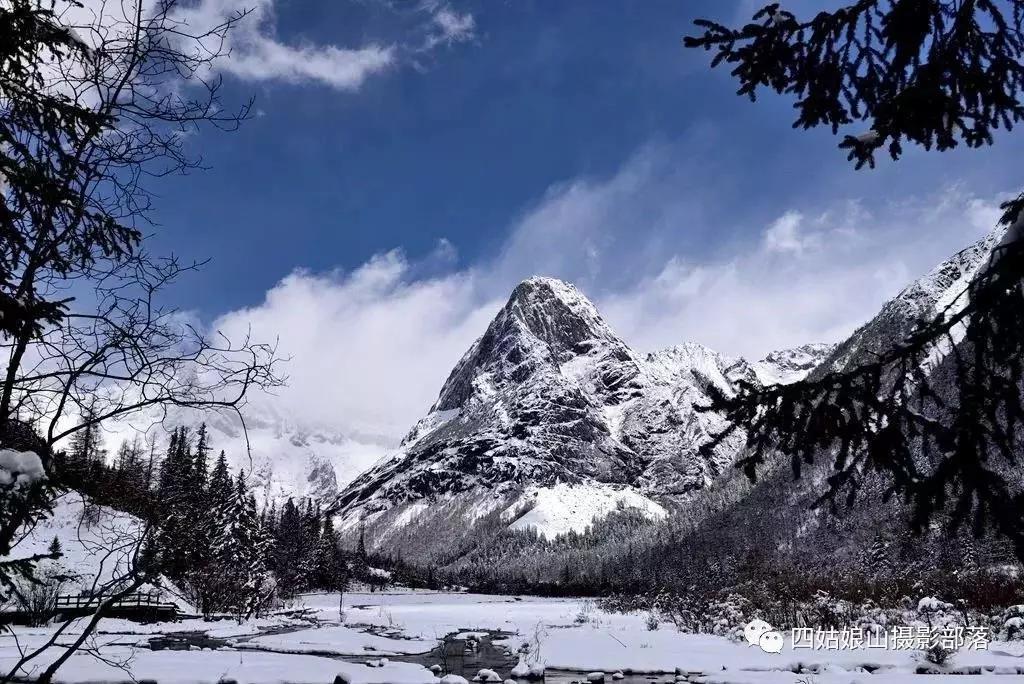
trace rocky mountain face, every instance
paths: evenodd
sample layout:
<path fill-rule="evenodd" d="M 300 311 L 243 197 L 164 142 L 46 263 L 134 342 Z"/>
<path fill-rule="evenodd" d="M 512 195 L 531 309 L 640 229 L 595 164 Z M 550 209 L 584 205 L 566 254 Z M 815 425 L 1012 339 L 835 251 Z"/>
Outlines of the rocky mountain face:
<path fill-rule="evenodd" d="M 878 354 L 890 349 L 909 335 L 920 321 L 931 319 L 949 306 L 954 310 L 964 305 L 964 293 L 972 279 L 987 262 L 992 251 L 1004 235 L 1006 229 L 998 228 L 982 239 L 957 253 L 902 290 L 898 295 L 884 305 L 877 315 L 840 344 L 815 368 L 812 377 L 818 377 L 826 373 L 851 369 L 875 358 Z"/>
<path fill-rule="evenodd" d="M 594 307 L 575 287 L 559 280 L 535 277 L 521 283 L 484 333 L 456 365 L 428 415 L 413 428 L 395 454 L 359 477 L 340 493 L 335 506 L 349 525 L 357 518 L 387 514 L 397 524 L 423 512 L 423 503 L 451 501 L 453 497 L 479 502 L 475 514 L 507 505 L 510 519 L 520 520 L 525 505 L 543 533 L 545 520 L 558 520 L 558 529 L 584 527 L 598 514 L 622 502 L 657 513 L 662 502 L 708 485 L 733 462 L 743 437 L 736 435 L 706 458 L 697 449 L 725 426 L 720 415 L 695 410 L 708 403 L 711 386 L 730 394 L 740 379 L 753 383 L 792 382 L 802 377 L 833 349 L 828 345 L 809 345 L 772 354 L 757 363 L 728 358 L 698 344 L 685 344 L 645 356 L 635 353 L 613 332 Z M 605 497 L 608 505 L 596 512 L 591 502 Z"/>

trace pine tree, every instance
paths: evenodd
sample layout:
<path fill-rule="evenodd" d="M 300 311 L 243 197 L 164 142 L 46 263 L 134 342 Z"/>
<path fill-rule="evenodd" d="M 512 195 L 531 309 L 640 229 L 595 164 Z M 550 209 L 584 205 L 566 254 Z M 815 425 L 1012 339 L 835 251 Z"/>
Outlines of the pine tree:
<path fill-rule="evenodd" d="M 334 528 L 331 516 L 325 516 L 323 526 L 318 545 L 315 561 L 316 572 L 315 585 L 322 590 L 331 591 L 344 591 L 347 584 L 347 567 L 340 548 L 340 541 Z"/>
<path fill-rule="evenodd" d="M 83 427 L 71 435 L 68 452 L 68 461 L 72 471 L 80 478 L 95 482 L 99 479 L 99 470 L 105 462 L 106 452 L 102 443 L 102 437 L 98 424 L 94 422 L 95 418 L 91 408 L 87 408 L 83 411 L 82 418 Z"/>
<path fill-rule="evenodd" d="M 308 589 L 316 584 L 317 570 L 317 556 L 320 543 L 321 521 L 319 506 L 314 504 L 311 499 L 306 499 L 302 516 L 302 541 L 300 550 L 299 563 L 300 590 Z"/>
<path fill-rule="evenodd" d="M 216 515 L 210 507 L 208 492 L 208 461 L 207 456 L 209 448 L 205 422 L 199 429 L 194 457 L 192 457 L 185 503 L 191 521 L 188 552 L 190 559 L 190 573 L 197 577 L 201 583 L 205 583 L 205 579 L 212 561 L 211 545 L 218 532 L 216 528 Z"/>
<path fill-rule="evenodd" d="M 224 505 L 229 501 L 233 494 L 233 488 L 229 471 L 226 460 L 225 452 L 222 450 L 218 457 L 211 475 L 207 495 L 209 505 L 216 509 Z"/>
<path fill-rule="evenodd" d="M 177 443 L 178 452 L 176 460 L 178 471 L 177 476 L 180 490 L 178 494 L 182 502 L 187 501 L 191 492 L 190 488 L 194 482 L 194 457 L 188 427 L 179 427 L 179 437 Z"/>
<path fill-rule="evenodd" d="M 192 564 L 194 544 L 193 513 L 190 484 L 192 473 L 192 456 L 188 444 L 187 429 L 179 428 L 172 433 L 167 454 L 162 464 L 159 491 L 159 506 L 162 519 L 160 534 L 161 556 L 167 575 L 176 580 L 184 578 Z"/>
<path fill-rule="evenodd" d="M 866 569 L 867 573 L 872 576 L 878 577 L 887 575 L 891 569 L 891 564 L 889 550 L 889 541 L 880 533 L 875 535 L 871 545 L 868 549 L 865 559 Z"/>
<path fill-rule="evenodd" d="M 197 494 L 197 500 L 201 500 L 205 492 L 207 486 L 208 470 L 208 457 L 210 450 L 208 433 L 206 424 L 202 423 L 197 433 L 197 438 L 193 465 L 192 482 Z"/>
<path fill-rule="evenodd" d="M 360 580 L 365 581 L 369 581 L 369 563 L 365 540 L 365 521 L 361 520 L 360 523 L 358 543 L 356 553 L 352 563 L 351 570 L 352 576 Z"/>
<path fill-rule="evenodd" d="M 167 451 L 161 464 L 157 488 L 159 496 L 162 501 L 169 499 L 177 484 L 176 479 L 176 471 L 175 460 L 177 456 L 177 449 L 178 431 L 175 429 L 171 434 Z"/>
<path fill-rule="evenodd" d="M 214 550 L 215 565 L 220 582 L 220 599 L 224 607 L 242 619 L 257 615 L 272 599 L 274 592 L 273 580 L 265 564 L 266 545 L 269 541 L 265 530 L 259 523 L 255 500 L 246 490 L 244 470 L 235 484 L 234 494 L 222 513 L 225 526 Z"/>
<path fill-rule="evenodd" d="M 975 541 L 972 537 L 968 536 L 963 539 L 961 552 L 962 560 L 962 568 L 964 572 L 971 574 L 978 572 L 980 566 L 977 549 Z"/>
<path fill-rule="evenodd" d="M 148 455 L 145 470 L 145 487 L 147 491 L 153 490 L 158 485 L 155 479 L 157 472 L 157 464 L 156 460 L 157 446 L 158 441 L 155 436 L 151 436 L 146 439 L 148 446 Z"/>
<path fill-rule="evenodd" d="M 62 547 L 59 540 L 57 536 L 54 536 L 48 548 L 48 554 L 53 557 L 58 558 L 62 556 L 63 552 Z"/>
<path fill-rule="evenodd" d="M 279 522 L 276 503 L 271 502 L 269 507 L 265 508 L 264 517 L 264 526 L 267 534 L 272 543 L 268 544 L 265 559 L 268 567 L 272 572 L 277 573 L 276 559 L 277 553 L 278 526 Z"/>
<path fill-rule="evenodd" d="M 130 441 L 124 440 L 118 450 L 114 465 L 113 490 L 107 493 L 114 504 L 135 513 L 144 513 L 144 507 L 148 499 L 148 488 L 142 456 L 142 445 L 137 435 Z"/>
<path fill-rule="evenodd" d="M 274 566 L 276 570 L 281 593 L 286 596 L 290 596 L 302 589 L 301 563 L 303 548 L 303 527 L 301 513 L 290 498 L 283 506 L 280 519 L 277 528 Z"/>

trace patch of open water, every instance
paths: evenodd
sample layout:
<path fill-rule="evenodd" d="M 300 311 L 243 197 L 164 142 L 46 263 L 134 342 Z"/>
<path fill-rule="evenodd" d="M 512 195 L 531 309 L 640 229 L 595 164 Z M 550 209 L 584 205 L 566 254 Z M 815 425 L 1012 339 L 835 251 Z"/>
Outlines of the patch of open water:
<path fill-rule="evenodd" d="M 495 670 L 504 680 L 518 661 L 518 656 L 502 645 L 496 643 L 515 635 L 499 630 L 477 630 L 465 629 L 446 636 L 438 646 L 427 653 L 383 656 L 391 661 L 413 663 L 427 667 L 440 666 L 443 674 L 458 674 L 471 681 L 481 669 Z M 149 648 L 156 650 L 193 650 L 207 648 L 214 649 L 250 641 L 255 635 L 232 639 L 211 637 L 200 631 L 155 636 L 149 640 Z M 542 684 L 586 684 L 588 672 L 552 669 L 548 669 Z M 675 676 L 670 674 L 626 674 L 619 682 L 623 684 L 667 684 L 675 681 Z M 376 661 L 381 658 L 369 652 L 361 655 L 341 655 L 326 653 L 309 654 L 360 664 Z M 308 629 L 307 626 L 282 626 L 260 630 L 260 635 L 288 633 Z M 246 650 L 274 652 L 286 657 L 293 654 L 250 646 Z M 607 672 L 606 683 L 613 684 L 612 672 Z"/>
<path fill-rule="evenodd" d="M 446 636 L 438 647 L 426 653 L 420 654 L 388 656 L 388 660 L 420 664 L 428 668 L 438 665 L 442 668 L 442 674 L 458 674 L 471 682 L 481 669 L 495 670 L 503 679 L 511 678 L 510 671 L 518 661 L 518 656 L 495 642 L 505 640 L 514 634 L 497 630 L 475 630 L 465 629 Z M 547 669 L 542 684 L 573 684 L 577 682 L 586 684 L 588 672 L 567 670 Z M 675 681 L 675 676 L 670 674 L 654 675 L 629 674 L 617 681 L 623 684 L 633 684 L 670 683 Z M 376 658 L 364 656 L 335 656 L 348 662 L 365 663 Z M 612 673 L 608 671 L 605 684 L 613 684 Z"/>

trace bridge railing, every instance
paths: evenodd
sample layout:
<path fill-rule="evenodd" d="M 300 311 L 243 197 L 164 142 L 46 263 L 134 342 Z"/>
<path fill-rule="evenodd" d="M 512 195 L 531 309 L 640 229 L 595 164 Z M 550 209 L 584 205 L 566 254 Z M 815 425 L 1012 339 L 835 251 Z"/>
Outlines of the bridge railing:
<path fill-rule="evenodd" d="M 171 602 L 164 601 L 160 595 L 151 593 L 139 592 L 140 593 L 129 594 L 111 603 L 111 609 L 139 609 L 150 608 L 160 610 L 177 610 L 177 605 Z M 101 596 L 59 595 L 56 600 L 54 608 L 58 611 L 89 609 L 96 609 L 107 597 Z"/>

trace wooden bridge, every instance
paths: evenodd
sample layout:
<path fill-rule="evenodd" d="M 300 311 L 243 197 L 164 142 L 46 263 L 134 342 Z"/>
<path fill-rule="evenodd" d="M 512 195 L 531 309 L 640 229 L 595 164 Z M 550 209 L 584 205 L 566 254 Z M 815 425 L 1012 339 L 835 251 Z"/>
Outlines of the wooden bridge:
<path fill-rule="evenodd" d="M 160 621 L 177 618 L 178 606 L 172 602 L 164 601 L 158 592 L 140 592 L 129 594 L 114 602 L 106 610 L 105 615 L 143 621 Z M 62 595 L 57 597 L 54 608 L 55 614 L 66 617 L 91 615 L 107 597 L 100 596 Z"/>

